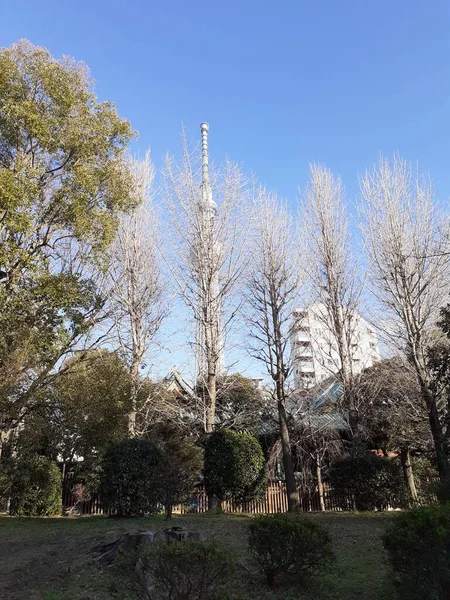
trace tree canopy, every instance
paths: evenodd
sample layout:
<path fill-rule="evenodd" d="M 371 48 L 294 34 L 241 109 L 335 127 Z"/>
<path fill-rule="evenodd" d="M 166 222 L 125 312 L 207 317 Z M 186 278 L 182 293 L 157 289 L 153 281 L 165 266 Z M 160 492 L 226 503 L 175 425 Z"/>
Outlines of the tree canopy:
<path fill-rule="evenodd" d="M 129 191 L 130 174 L 123 154 L 133 134 L 129 121 L 119 118 L 113 103 L 97 101 L 87 67 L 68 58 L 57 60 L 46 49 L 21 41 L 8 48 L 1 48 L 0 53 L 0 265 L 3 281 L 0 287 L 0 370 L 3 375 L 0 385 L 0 427 L 3 433 L 16 425 L 35 404 L 39 391 L 58 362 L 75 347 L 98 320 L 103 304 L 93 262 L 112 239 L 119 214 L 133 206 Z"/>

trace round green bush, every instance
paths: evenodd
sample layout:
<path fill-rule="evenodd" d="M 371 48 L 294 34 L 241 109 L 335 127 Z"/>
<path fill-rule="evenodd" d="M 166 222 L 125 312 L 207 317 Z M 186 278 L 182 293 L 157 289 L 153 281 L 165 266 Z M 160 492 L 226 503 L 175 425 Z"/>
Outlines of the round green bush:
<path fill-rule="evenodd" d="M 21 516 L 54 516 L 62 513 L 62 492 L 61 473 L 56 463 L 43 456 L 35 455 L 21 458 L 12 462 L 10 472 L 10 514 Z"/>
<path fill-rule="evenodd" d="M 387 551 L 389 563 L 394 575 L 394 580 L 398 588 L 398 597 L 410 600 L 431 600 L 450 597 L 450 504 L 421 508 L 397 515 L 388 526 L 383 537 L 384 546 Z"/>
<path fill-rule="evenodd" d="M 302 516 L 283 514 L 279 514 L 271 516 L 259 516 L 254 518 L 249 526 L 249 536 L 248 540 L 250 552 L 257 567 L 266 577 L 268 586 L 273 586 L 277 577 L 284 575 L 301 582 L 308 575 L 313 575 L 327 568 L 334 560 L 331 538 L 327 530 L 318 523 L 308 518 Z"/>
<path fill-rule="evenodd" d="M 127 439 L 110 446 L 104 456 L 100 481 L 100 492 L 102 496 L 108 503 L 111 510 L 118 516 L 127 516 L 147 514 L 156 512 L 160 494 L 160 481 L 161 473 L 159 467 L 161 460 L 161 451 L 152 441 L 141 439 Z"/>
<path fill-rule="evenodd" d="M 264 492 L 266 481 L 265 461 L 262 449 L 257 439 L 247 433 L 239 433 L 229 430 L 220 430 L 211 434 L 206 444 L 204 460 L 204 475 L 206 492 L 210 497 L 215 495 L 220 501 L 231 498 L 238 502 L 245 502 L 261 496 Z"/>
<path fill-rule="evenodd" d="M 139 562 L 140 569 L 146 580 L 149 575 L 154 585 L 155 597 L 167 600 L 184 600 L 191 599 L 208 600 L 215 600 L 219 597 L 224 597 L 220 593 L 226 591 L 226 585 L 235 565 L 231 552 L 216 541 L 188 541 L 181 543 L 168 544 L 164 542 L 143 547 L 140 553 Z"/>
<path fill-rule="evenodd" d="M 329 477 L 331 485 L 336 492 L 348 491 L 354 496 L 356 510 L 362 510 L 385 509 L 389 506 L 397 507 L 403 505 L 405 497 L 405 486 L 401 467 L 395 460 L 377 456 L 368 453 L 360 455 L 344 457 L 334 462 L 329 471 Z"/>

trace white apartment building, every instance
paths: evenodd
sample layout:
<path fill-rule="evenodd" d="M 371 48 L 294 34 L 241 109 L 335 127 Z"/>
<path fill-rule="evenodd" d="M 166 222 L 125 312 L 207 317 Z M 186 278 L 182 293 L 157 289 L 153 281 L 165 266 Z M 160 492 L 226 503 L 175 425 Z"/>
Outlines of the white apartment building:
<path fill-rule="evenodd" d="M 290 340 L 292 357 L 295 390 L 309 388 L 321 382 L 331 375 L 338 373 L 341 367 L 336 340 L 329 325 L 329 320 L 325 307 L 319 303 L 311 305 L 308 309 L 295 309 L 292 331 Z M 377 336 L 370 326 L 359 314 L 353 313 L 351 320 L 351 346 L 350 351 L 352 360 L 353 372 L 359 374 L 363 369 L 372 366 L 380 357 Z"/>

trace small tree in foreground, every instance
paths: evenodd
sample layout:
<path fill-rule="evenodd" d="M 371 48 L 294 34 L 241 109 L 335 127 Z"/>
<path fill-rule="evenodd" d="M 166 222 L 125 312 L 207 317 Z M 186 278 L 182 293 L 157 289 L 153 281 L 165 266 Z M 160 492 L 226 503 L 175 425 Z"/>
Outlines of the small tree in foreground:
<path fill-rule="evenodd" d="M 235 432 L 228 430 L 222 430 L 214 433 L 209 437 L 205 450 L 205 484 L 207 495 L 216 497 L 220 500 L 231 498 L 239 502 L 250 501 L 263 493 L 266 481 L 266 474 L 264 457 L 262 449 L 257 439 L 248 434 Z"/>
<path fill-rule="evenodd" d="M 322 526 L 308 518 L 283 514 L 279 514 L 272 516 L 258 516 L 249 524 L 249 548 L 256 566 L 265 574 L 268 586 L 274 586 L 275 578 L 281 575 L 292 576 L 296 579 L 302 581 L 306 576 L 320 572 L 330 565 L 334 559 L 330 535 Z"/>

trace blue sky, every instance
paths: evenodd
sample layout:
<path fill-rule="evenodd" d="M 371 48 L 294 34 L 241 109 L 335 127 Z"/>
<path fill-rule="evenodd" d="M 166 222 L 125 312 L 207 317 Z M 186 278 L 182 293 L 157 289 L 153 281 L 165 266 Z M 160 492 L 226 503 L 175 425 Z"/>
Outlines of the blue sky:
<path fill-rule="evenodd" d="M 217 2 L 175 0 L 171 2 L 99 0 L 69 2 L 52 0 L 4 2 L 0 27 L 0 44 L 4 47 L 23 37 L 48 48 L 56 57 L 66 53 L 89 64 L 99 97 L 115 101 L 120 115 L 128 118 L 139 133 L 136 148 L 150 148 L 158 166 L 165 151 L 178 151 L 180 125 L 183 120 L 191 137 L 198 136 L 200 121 L 209 121 L 211 154 L 218 163 L 227 154 L 269 186 L 294 203 L 298 186 L 305 186 L 309 161 L 323 162 L 343 177 L 350 203 L 358 197 L 357 174 L 373 163 L 381 152 L 390 156 L 397 151 L 433 177 L 440 200 L 447 201 L 450 194 L 450 9 L 449 0 L 342 0 L 266 2 L 262 0 Z"/>

